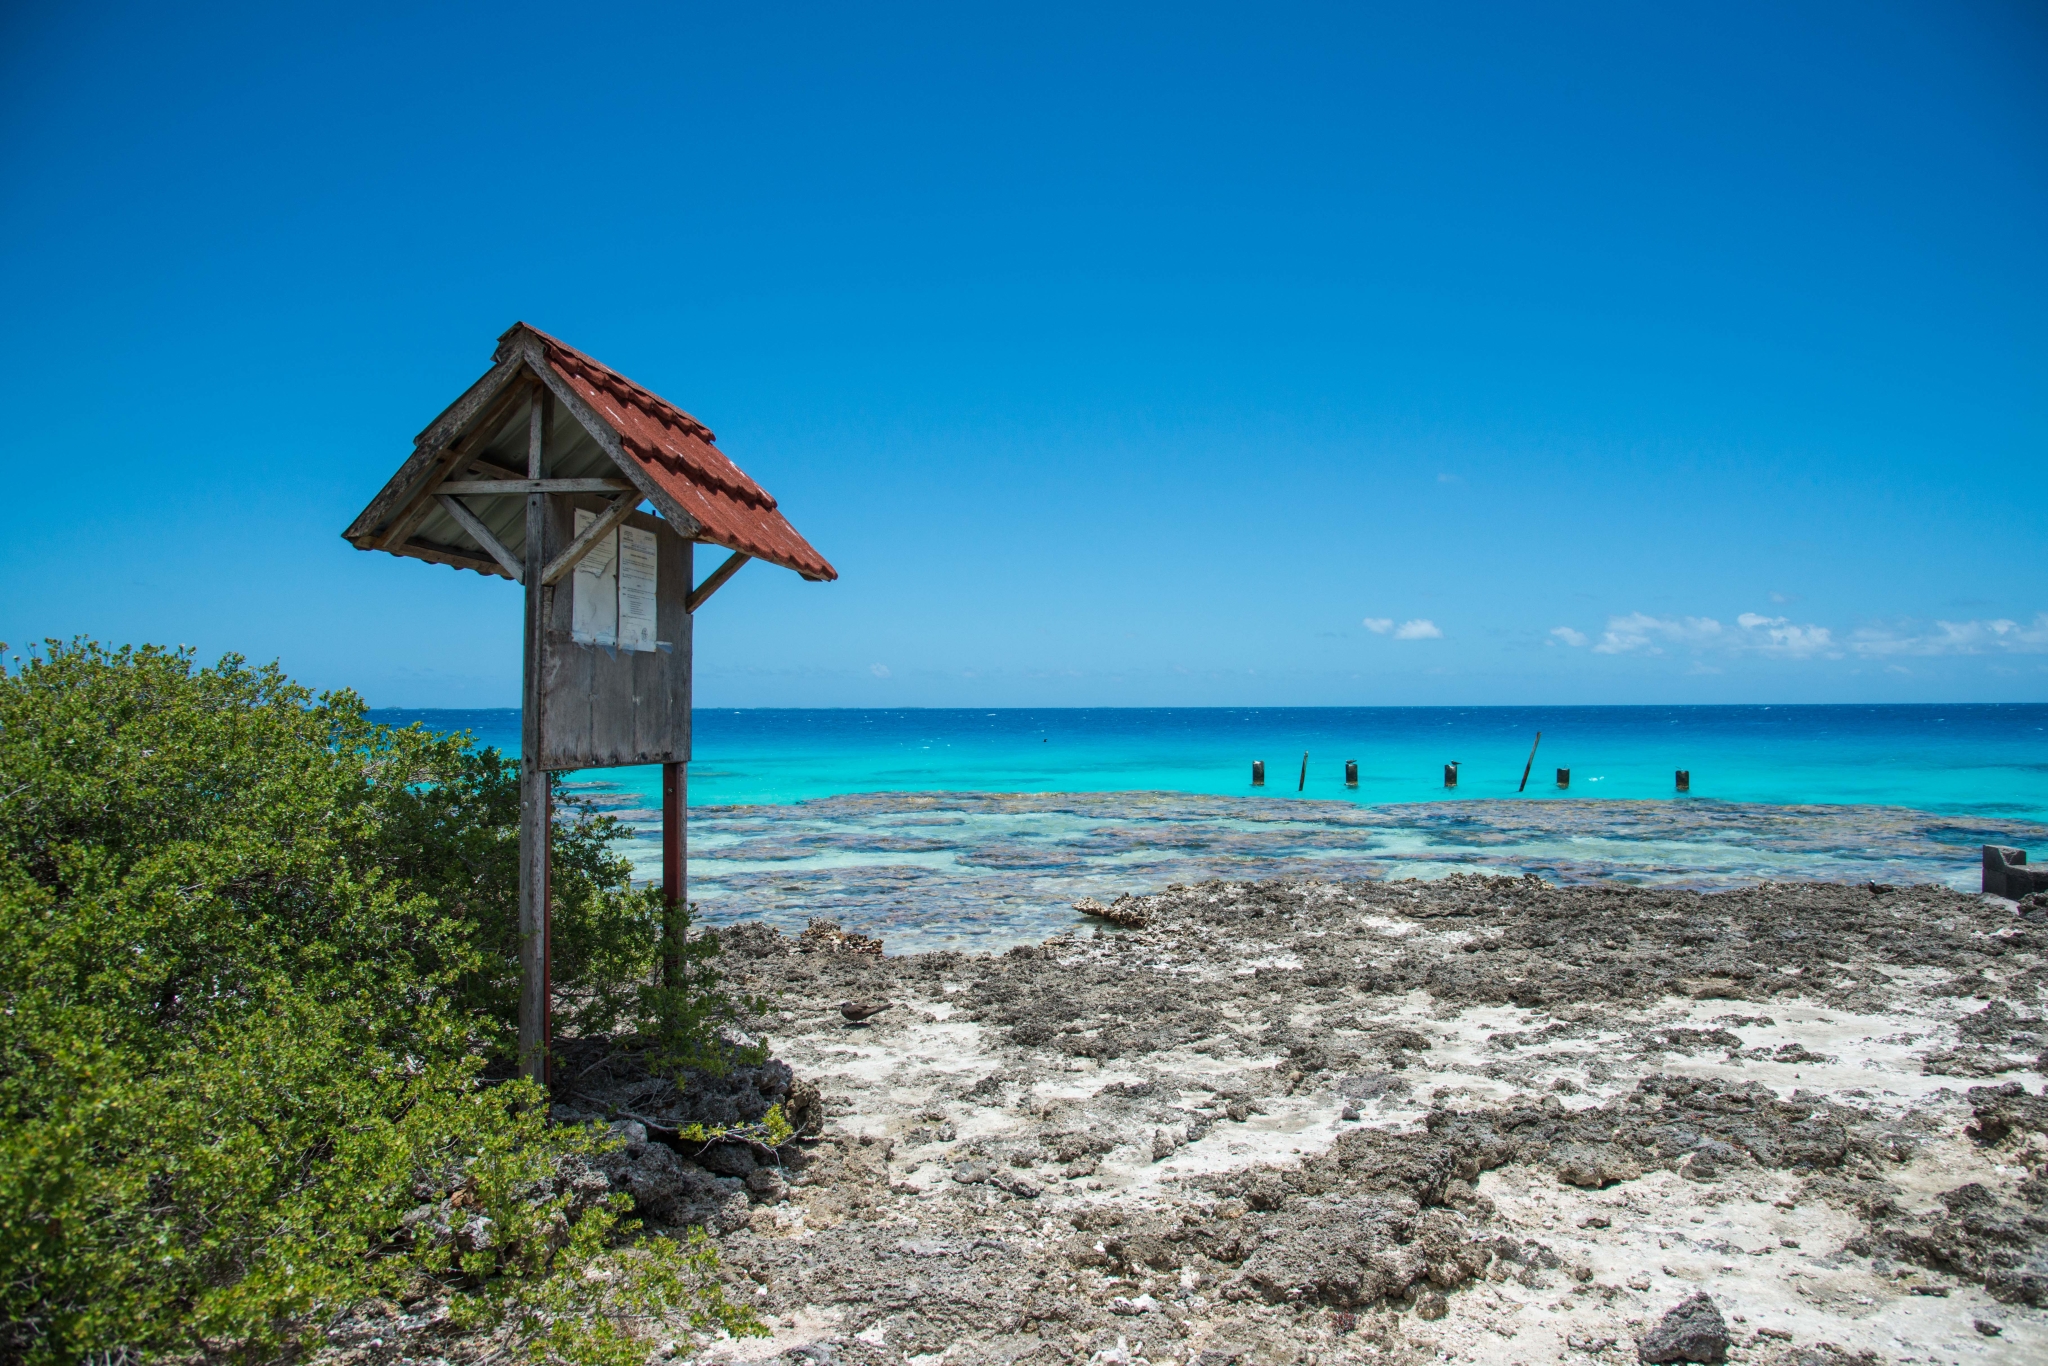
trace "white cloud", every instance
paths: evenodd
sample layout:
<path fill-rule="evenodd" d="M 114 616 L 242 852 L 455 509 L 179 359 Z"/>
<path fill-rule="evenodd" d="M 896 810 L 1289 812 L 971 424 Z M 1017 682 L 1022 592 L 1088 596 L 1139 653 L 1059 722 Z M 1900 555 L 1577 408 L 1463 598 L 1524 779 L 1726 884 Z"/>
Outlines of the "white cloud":
<path fill-rule="evenodd" d="M 1794 625 L 1785 617 L 1768 617 L 1746 611 L 1736 619 L 1747 635 L 1741 643 L 1744 647 L 1767 653 L 1803 658 L 1816 654 L 1824 654 L 1832 658 L 1841 658 L 1829 628 L 1812 625 Z"/>
<path fill-rule="evenodd" d="M 1588 638 L 1585 634 L 1567 626 L 1559 626 L 1552 629 L 1549 634 L 1557 638 L 1566 644 L 1575 647 L 1584 647 L 1588 642 Z"/>
<path fill-rule="evenodd" d="M 1362 620 L 1362 624 L 1366 629 L 1376 634 L 1386 634 L 1392 630 L 1394 623 L 1391 618 L 1377 618 L 1369 617 Z"/>
<path fill-rule="evenodd" d="M 1401 624 L 1393 633 L 1395 639 L 1401 640 L 1440 639 L 1443 633 L 1433 622 L 1427 619 L 1413 619 Z"/>
<path fill-rule="evenodd" d="M 1662 654 L 1664 645 L 1691 644 L 1696 646 L 1713 642 L 1721 636 L 1722 626 L 1716 619 L 1691 617 L 1663 619 L 1639 612 L 1611 617 L 1599 643 L 1593 647 L 1594 653 L 1619 654 L 1640 650 L 1653 654 Z"/>
<path fill-rule="evenodd" d="M 1842 657 L 1840 646 L 1829 628 L 1812 624 L 1796 624 L 1786 618 L 1745 611 L 1736 618 L 1738 630 L 1728 631 L 1717 619 L 1697 617 L 1662 618 L 1639 612 L 1611 617 L 1593 652 L 1607 654 L 1643 653 L 1662 654 L 1668 648 L 1684 647 L 1695 653 L 1748 653 L 1789 658 Z"/>
<path fill-rule="evenodd" d="M 1937 620 L 1929 630 L 1908 622 L 1892 627 L 1860 627 L 1848 642 L 1849 648 L 1866 657 L 1960 655 L 2048 652 L 2048 612 L 2039 613 L 2028 626 L 2009 619 L 1974 620 L 1959 622 Z"/>
<path fill-rule="evenodd" d="M 870 671 L 876 678 L 889 678 L 891 675 L 891 670 L 885 664 L 875 663 L 870 666 Z"/>

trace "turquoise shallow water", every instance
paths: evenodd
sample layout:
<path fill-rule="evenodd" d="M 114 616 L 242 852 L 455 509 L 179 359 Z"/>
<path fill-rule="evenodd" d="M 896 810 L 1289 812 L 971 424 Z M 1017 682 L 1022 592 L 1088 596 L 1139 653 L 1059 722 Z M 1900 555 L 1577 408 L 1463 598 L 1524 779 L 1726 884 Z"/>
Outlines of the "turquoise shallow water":
<path fill-rule="evenodd" d="M 698 711 L 691 769 L 691 891 L 713 921 L 761 915 L 796 930 L 813 914 L 882 935 L 892 948 L 1002 947 L 1074 922 L 1071 900 L 1210 876 L 1436 876 L 1462 867 L 1710 887 L 1786 877 L 1975 884 L 1978 845 L 1995 840 L 2048 853 L 2048 705 L 1763 707 Z M 617 769 L 576 774 L 577 792 L 635 828 L 624 848 L 650 876 L 656 869 L 658 769 Z M 516 750 L 518 713 L 509 711 L 378 712 L 379 720 L 472 732 L 482 742 Z M 1526 793 L 1516 791 L 1537 730 L 1544 733 Z M 1267 787 L 1249 786 L 1251 759 L 1267 761 Z M 1691 770 L 1692 795 L 1674 796 L 1673 771 Z M 1460 761 L 1459 788 L 1442 788 L 1443 764 Z M 1344 760 L 1359 761 L 1359 788 L 1343 786 Z M 1571 768 L 1571 788 L 1556 788 L 1555 768 Z"/>

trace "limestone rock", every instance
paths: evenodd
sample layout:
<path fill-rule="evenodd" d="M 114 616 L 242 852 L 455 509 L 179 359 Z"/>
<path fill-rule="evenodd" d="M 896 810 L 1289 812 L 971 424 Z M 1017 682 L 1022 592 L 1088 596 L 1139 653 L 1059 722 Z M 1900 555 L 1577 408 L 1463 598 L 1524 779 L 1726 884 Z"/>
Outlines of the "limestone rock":
<path fill-rule="evenodd" d="M 1668 1311 L 1659 1323 L 1642 1337 L 1638 1345 L 1639 1361 L 1648 1364 L 1679 1363 L 1720 1363 L 1726 1360 L 1730 1339 L 1726 1324 L 1711 1297 L 1699 1292 Z"/>
<path fill-rule="evenodd" d="M 1613 1144 L 1566 1144 L 1553 1152 L 1553 1160 L 1559 1179 L 1566 1184 L 1589 1189 L 1601 1189 L 1619 1182 L 1633 1180 L 1643 1175 L 1641 1166 Z"/>

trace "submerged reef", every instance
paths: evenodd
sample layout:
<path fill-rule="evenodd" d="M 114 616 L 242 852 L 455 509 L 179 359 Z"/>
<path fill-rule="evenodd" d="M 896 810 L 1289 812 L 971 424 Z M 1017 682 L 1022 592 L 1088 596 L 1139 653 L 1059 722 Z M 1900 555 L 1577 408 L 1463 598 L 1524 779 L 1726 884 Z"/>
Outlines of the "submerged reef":
<path fill-rule="evenodd" d="M 1710 890 L 1800 880 L 1978 887 L 1982 843 L 2048 847 L 2048 826 L 2013 820 L 1968 819 L 1895 807 L 1573 799 L 1473 800 L 1382 806 L 1330 801 L 1129 792 L 1088 794 L 874 793 L 774 806 L 696 808 L 691 814 L 691 894 L 714 924 L 759 918 L 794 936 L 815 916 L 887 942 L 892 953 L 947 949 L 993 951 L 1040 940 L 1070 925 L 1074 900 L 1089 896 L 1109 905 L 1126 892 L 1208 880 L 1431 878 L 1462 871 L 1534 873 L 1557 885 L 1609 884 Z M 658 830 L 627 810 L 637 834 L 624 845 L 649 877 L 659 872 Z"/>

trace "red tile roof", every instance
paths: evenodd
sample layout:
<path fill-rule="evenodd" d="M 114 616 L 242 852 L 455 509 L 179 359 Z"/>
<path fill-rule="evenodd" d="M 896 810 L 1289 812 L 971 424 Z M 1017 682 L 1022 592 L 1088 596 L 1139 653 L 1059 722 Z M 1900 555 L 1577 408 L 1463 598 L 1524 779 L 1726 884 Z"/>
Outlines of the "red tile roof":
<path fill-rule="evenodd" d="M 714 434 L 695 418 L 603 364 L 524 323 L 517 323 L 500 338 L 497 359 L 509 357 L 522 332 L 537 339 L 549 365 L 619 436 L 622 447 L 670 497 L 704 526 L 699 538 L 790 569 L 811 580 L 834 580 L 838 573 L 777 510 L 776 500 L 735 466 L 714 444 Z"/>

